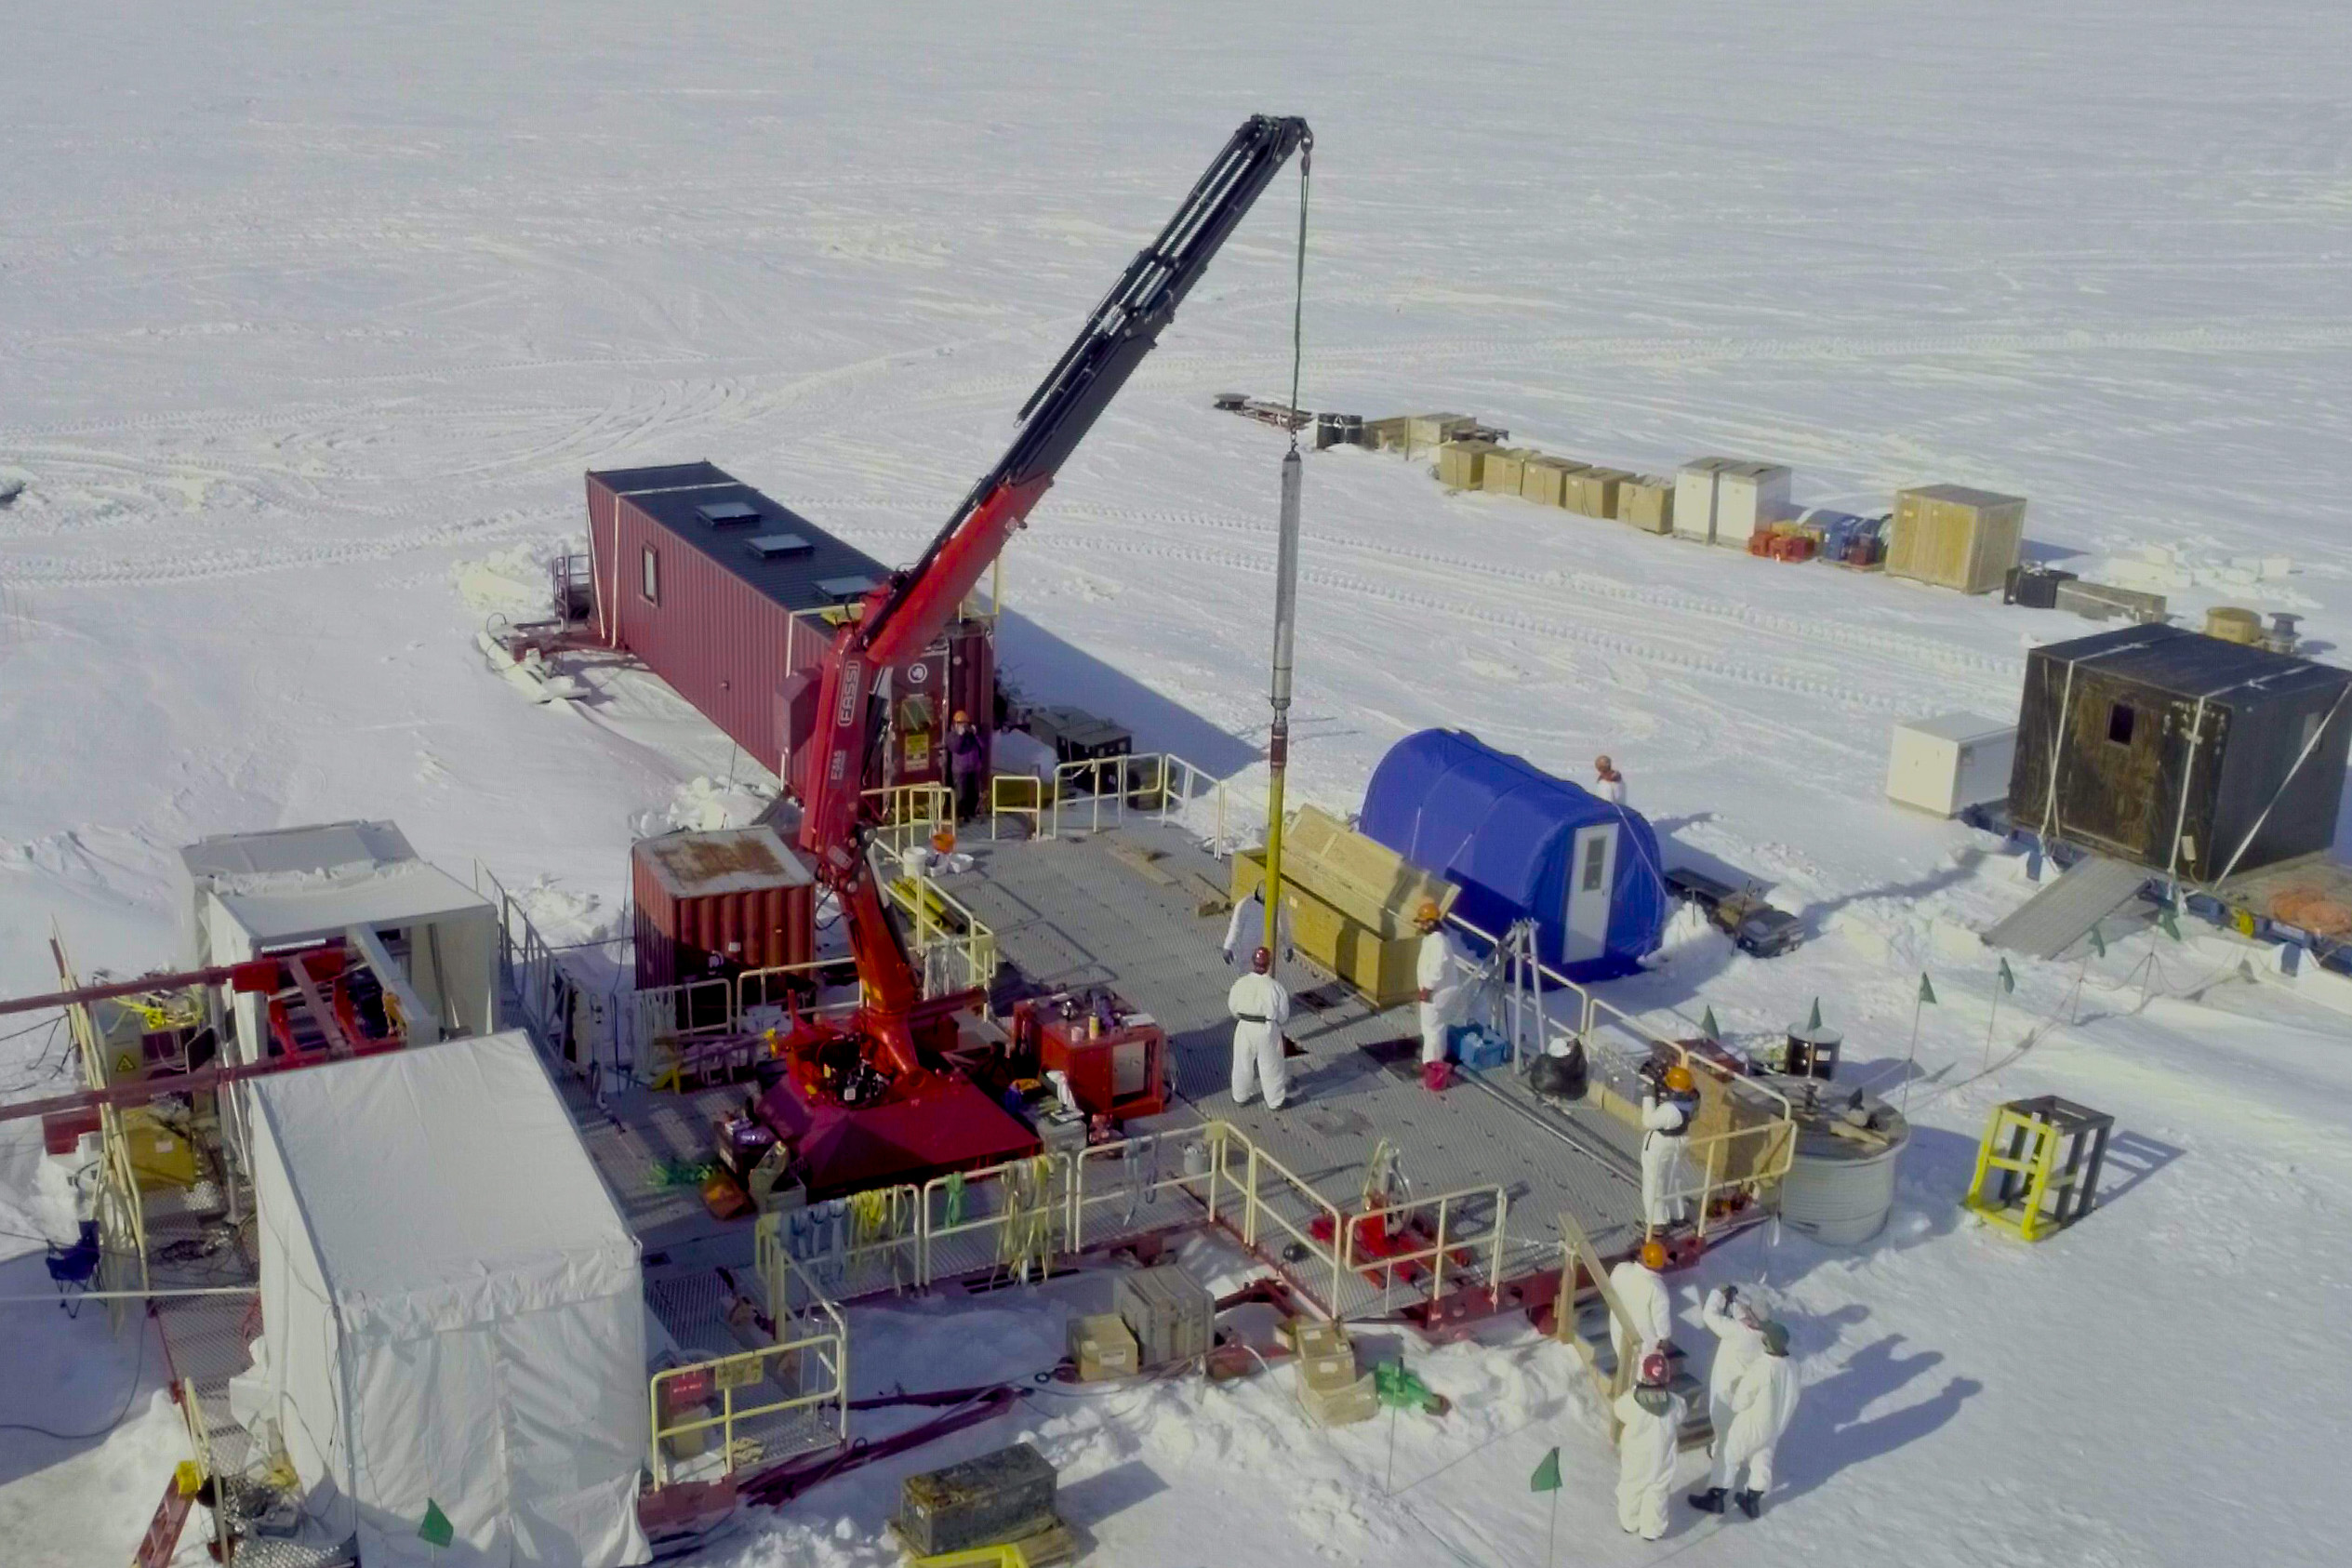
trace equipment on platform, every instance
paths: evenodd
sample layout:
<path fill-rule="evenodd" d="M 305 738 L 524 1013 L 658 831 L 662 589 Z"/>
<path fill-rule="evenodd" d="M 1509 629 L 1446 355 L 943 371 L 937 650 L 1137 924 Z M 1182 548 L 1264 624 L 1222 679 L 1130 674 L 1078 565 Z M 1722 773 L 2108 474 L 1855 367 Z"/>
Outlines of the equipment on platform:
<path fill-rule="evenodd" d="M 907 1477 L 902 1482 L 900 1510 L 891 1523 L 909 1551 L 918 1559 L 1001 1546 L 1053 1529 L 1058 1522 L 1055 1513 L 1056 1475 L 1054 1466 L 1030 1443 L 1017 1442 L 961 1464 Z"/>
<path fill-rule="evenodd" d="M 1816 1019 L 1803 1025 L 1793 1026 L 1787 1031 L 1780 1070 L 1788 1076 L 1800 1079 L 1827 1081 L 1835 1078 L 1841 1050 L 1842 1033 L 1819 1023 Z"/>
<path fill-rule="evenodd" d="M 2009 1102 L 1996 1109 L 1987 1123 L 1964 1206 L 1982 1219 L 2032 1242 L 2074 1224 L 2093 1210 L 2114 1118 L 2053 1095 Z"/>
<path fill-rule="evenodd" d="M 1130 755 L 1133 750 L 1132 731 L 1075 707 L 1051 706 L 1030 709 L 1027 715 L 1027 728 L 1031 737 L 1053 750 L 1057 763 L 1062 764 Z"/>
<path fill-rule="evenodd" d="M 842 912 L 863 997 L 847 1018 L 802 1017 L 782 1043 L 783 1075 L 760 1100 L 761 1115 L 795 1144 L 812 1197 L 1000 1163 L 1035 1150 L 1036 1134 L 970 1077 L 973 1062 L 1001 1050 L 977 1031 L 983 990 L 930 998 L 884 902 L 870 855 L 881 737 L 898 674 L 934 644 L 1043 495 L 1069 456 L 1153 347 L 1185 297 L 1283 163 L 1312 146 L 1305 120 L 1258 115 L 1240 126 L 1162 233 L 1132 261 L 1019 412 L 1022 423 L 1008 451 L 977 481 L 912 566 L 848 597 L 857 605 L 833 631 L 816 675 L 812 737 L 791 773 L 803 807 L 798 843 Z"/>
<path fill-rule="evenodd" d="M 1156 1021 L 1106 990 L 1059 992 L 1018 1001 L 1013 1010 L 1012 1032 L 1017 1060 L 1034 1060 L 1041 1074 L 1062 1073 L 1078 1110 L 1087 1116 L 1109 1116 L 1117 1122 L 1161 1113 L 1167 1104 L 1166 1035 Z"/>
<path fill-rule="evenodd" d="M 2017 726 L 1961 711 L 1896 724 L 1894 728 L 1885 791 L 1890 801 L 1943 817 L 1954 817 L 1968 807 L 2005 798 L 2013 764 Z"/>
<path fill-rule="evenodd" d="M 2352 672 L 2169 627 L 2122 628 L 2034 649 L 2028 654 L 2016 755 L 2007 797 L 2008 814 L 2020 828 L 2201 884 L 2330 849 L 2334 841 L 2352 737 Z"/>
<path fill-rule="evenodd" d="M 1215 1301 L 1208 1290 L 1178 1265 L 1169 1264 L 1118 1274 L 1114 1286 L 1115 1311 L 1136 1338 L 1141 1365 L 1147 1370 L 1187 1362 L 1205 1357 L 1214 1343 Z"/>
<path fill-rule="evenodd" d="M 1796 1144 L 1779 1189 L 1778 1212 L 1784 1223 L 1816 1241 L 1832 1245 L 1856 1245 L 1882 1229 L 1892 1206 L 1900 1158 L 1911 1136 L 1907 1122 L 1893 1105 L 1861 1089 L 1845 1090 L 1817 1077 L 1773 1076 L 1763 1080 L 1788 1100 L 1795 1118 Z"/>
<path fill-rule="evenodd" d="M 1630 974 L 1660 942 L 1671 899 L 1661 879 L 1657 839 L 1646 819 L 1460 731 L 1432 729 L 1402 738 L 1381 760 L 1366 788 L 1359 831 L 1415 865 L 1442 876 L 1460 890 L 1453 910 L 1476 929 L 1499 936 L 1521 919 L 1535 922 L 1535 956 L 1578 984 Z"/>
<path fill-rule="evenodd" d="M 1115 1312 L 1072 1317 L 1068 1329 L 1069 1353 L 1080 1382 L 1095 1382 L 1133 1376 L 1142 1368 L 1136 1336 Z"/>
<path fill-rule="evenodd" d="M 1349 829 L 1311 805 L 1293 814 L 1284 829 L 1285 856 L 1282 875 L 1296 950 L 1358 990 L 1378 1007 L 1411 1000 L 1416 990 L 1415 967 L 1421 937 L 1413 917 L 1421 903 L 1433 902 L 1441 911 L 1451 906 L 1458 891 L 1437 876 L 1407 863 L 1395 851 Z M 1246 901 L 1265 881 L 1265 862 L 1258 851 L 1242 850 L 1232 857 L 1230 896 L 1236 904 Z"/>
<path fill-rule="evenodd" d="M 1937 485 L 1898 490 L 1886 556 L 1886 573 L 1976 594 L 2001 589 L 2009 572 L 2019 564 L 2026 499 L 1954 485 Z"/>
<path fill-rule="evenodd" d="M 715 978 L 730 979 L 747 970 L 781 968 L 807 963 L 815 954 L 814 877 L 772 826 L 762 824 L 731 830 L 673 832 L 639 841 L 631 848 L 636 987 L 645 990 Z"/>

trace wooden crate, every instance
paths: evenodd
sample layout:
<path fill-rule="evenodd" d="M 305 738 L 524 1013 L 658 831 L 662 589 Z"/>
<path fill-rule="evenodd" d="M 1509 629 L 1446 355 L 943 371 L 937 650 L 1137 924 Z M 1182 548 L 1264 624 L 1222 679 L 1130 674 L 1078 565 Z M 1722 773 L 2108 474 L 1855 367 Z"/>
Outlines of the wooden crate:
<path fill-rule="evenodd" d="M 1453 884 L 1406 864 L 1394 853 L 1308 806 L 1297 813 L 1285 827 L 1283 876 L 1286 897 L 1294 900 L 1293 939 L 1300 951 L 1358 990 L 1377 1006 L 1410 1001 L 1417 990 L 1416 967 L 1420 935 L 1411 916 L 1425 898 L 1449 908 L 1457 891 Z M 1231 896 L 1238 903 L 1262 884 L 1266 875 L 1263 851 L 1244 851 L 1233 857 Z"/>
<path fill-rule="evenodd" d="M 1616 518 L 1642 531 L 1657 534 L 1671 534 L 1674 525 L 1675 482 L 1658 476 L 1634 476 L 1619 482 Z"/>
<path fill-rule="evenodd" d="M 1948 484 L 1899 490 L 1891 527 L 1886 564 L 1887 573 L 1974 594 L 1997 591 L 2019 560 L 2026 499 Z"/>

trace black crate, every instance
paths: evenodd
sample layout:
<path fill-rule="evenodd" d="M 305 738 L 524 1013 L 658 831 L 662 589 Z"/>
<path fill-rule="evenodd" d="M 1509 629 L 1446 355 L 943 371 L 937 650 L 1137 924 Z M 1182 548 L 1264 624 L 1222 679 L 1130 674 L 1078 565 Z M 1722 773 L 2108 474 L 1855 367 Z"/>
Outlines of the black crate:
<path fill-rule="evenodd" d="M 2332 844 L 2352 740 L 2352 672 L 2166 626 L 2130 626 L 2035 649 L 2028 658 L 2007 809 L 2018 827 L 2201 884 L 2328 849 Z"/>
<path fill-rule="evenodd" d="M 1058 763 L 1067 764 L 1131 754 L 1133 748 L 1133 736 L 1129 730 L 1072 707 L 1038 708 L 1030 714 L 1029 728 L 1033 737 L 1054 748 Z"/>
<path fill-rule="evenodd" d="M 1033 1445 L 1016 1443 L 959 1465 L 909 1477 L 903 1482 L 897 1530 L 914 1555 L 926 1556 L 1012 1542 L 1055 1524 L 1056 1470 Z"/>
<path fill-rule="evenodd" d="M 2056 593 L 2060 583 L 2077 580 L 2078 574 L 2062 570 L 2021 566 L 2010 568 L 2005 578 L 2003 603 L 2026 607 L 2056 608 Z"/>

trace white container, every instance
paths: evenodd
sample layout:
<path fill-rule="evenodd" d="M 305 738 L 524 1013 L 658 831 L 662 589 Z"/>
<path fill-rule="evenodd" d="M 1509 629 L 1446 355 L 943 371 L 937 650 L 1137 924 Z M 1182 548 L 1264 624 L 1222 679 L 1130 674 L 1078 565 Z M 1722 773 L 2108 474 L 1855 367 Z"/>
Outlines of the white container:
<path fill-rule="evenodd" d="M 1970 713 L 1952 713 L 1899 724 L 1894 728 L 1886 791 L 1889 800 L 1945 818 L 1969 806 L 2000 799 L 2007 795 L 2014 753 L 2016 727 Z"/>
<path fill-rule="evenodd" d="M 1675 537 L 1709 544 L 1715 541 L 1720 474 L 1723 470 L 1739 466 L 1739 459 L 1715 457 L 1697 458 L 1684 464 L 1678 472 L 1672 528 Z"/>
<path fill-rule="evenodd" d="M 1849 1109 L 1854 1093 L 1835 1083 L 1777 1077 L 1767 1080 L 1790 1099 L 1797 1111 L 1797 1142 L 1776 1202 L 1781 1220 L 1793 1229 L 1827 1245 L 1848 1246 L 1865 1242 L 1883 1229 L 1894 1202 L 1901 1155 L 1910 1136 L 1907 1121 L 1881 1098 L 1864 1093 L 1860 1107 Z"/>
<path fill-rule="evenodd" d="M 1793 513 L 1790 499 L 1791 471 L 1787 466 L 1760 462 L 1742 462 L 1719 470 L 1715 491 L 1715 513 L 1712 542 L 1744 550 L 1754 533 Z"/>

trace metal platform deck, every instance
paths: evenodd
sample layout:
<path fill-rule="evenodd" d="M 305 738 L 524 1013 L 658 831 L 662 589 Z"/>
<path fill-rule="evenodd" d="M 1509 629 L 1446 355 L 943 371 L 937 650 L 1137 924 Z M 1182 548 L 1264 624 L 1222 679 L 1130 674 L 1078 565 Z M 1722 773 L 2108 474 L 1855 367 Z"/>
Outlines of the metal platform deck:
<path fill-rule="evenodd" d="M 1291 1098 L 1282 1111 L 1231 1103 L 1229 1088 L 1231 1023 L 1224 1000 L 1234 975 L 1219 950 L 1228 915 L 1203 915 L 1185 871 L 1226 886 L 1227 867 L 1178 829 L 1137 821 L 1095 834 L 1030 841 L 966 839 L 975 868 L 941 884 L 993 929 L 1005 967 L 1001 990 L 1107 984 L 1166 1029 L 1177 1102 L 1164 1116 L 1129 1124 L 1129 1132 L 1176 1132 L 1212 1118 L 1227 1120 L 1343 1210 L 1355 1210 L 1375 1145 L 1392 1139 L 1415 1197 L 1495 1185 L 1508 1197 L 1507 1275 L 1555 1266 L 1561 1253 L 1557 1214 L 1571 1212 L 1605 1255 L 1629 1250 L 1640 1235 L 1638 1165 L 1631 1131 L 1590 1107 L 1559 1108 L 1536 1098 L 1508 1070 L 1470 1075 L 1441 1096 L 1421 1087 L 1414 1059 L 1418 1030 L 1410 1006 L 1380 1012 L 1303 960 L 1283 976 L 1298 1000 L 1287 1033 L 1308 1055 L 1291 1061 Z M 1361 1277 L 1351 1283 L 1348 1312 L 1380 1311 L 1383 1292 Z M 1133 863 L 1139 851 L 1172 877 L 1168 885 L 1148 877 Z"/>

